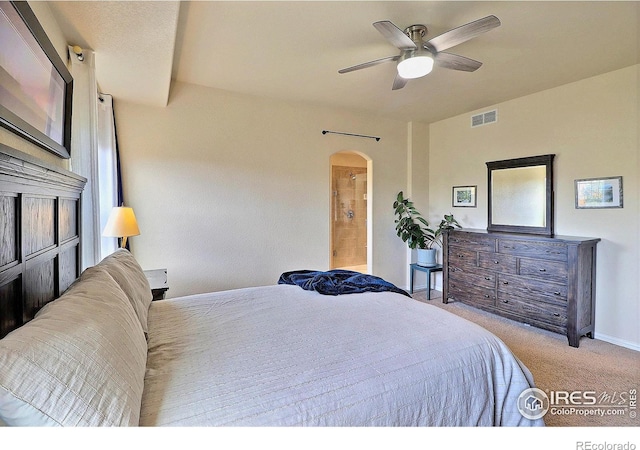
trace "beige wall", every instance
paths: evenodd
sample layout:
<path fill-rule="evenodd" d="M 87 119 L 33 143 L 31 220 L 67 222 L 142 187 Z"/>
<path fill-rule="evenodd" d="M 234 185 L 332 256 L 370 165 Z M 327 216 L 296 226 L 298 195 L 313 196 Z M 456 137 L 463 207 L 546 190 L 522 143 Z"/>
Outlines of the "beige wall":
<path fill-rule="evenodd" d="M 330 161 L 332 166 L 343 166 L 358 167 L 362 167 L 366 168 L 367 162 L 364 158 L 359 155 L 354 153 L 341 152 L 331 155 Z"/>
<path fill-rule="evenodd" d="M 406 246 L 395 236 L 392 204 L 397 192 L 407 185 L 407 123 L 393 121 L 233 94 L 188 84 L 175 83 L 166 109 L 115 101 L 115 108 L 122 163 L 125 201 L 135 209 L 142 235 L 130 239 L 133 252 L 144 268 L 168 268 L 169 296 L 275 283 L 282 272 L 299 269 L 329 269 L 330 156 L 339 151 L 356 151 L 372 160 L 373 188 L 369 195 L 373 208 L 373 273 L 401 286 L 406 284 Z M 322 129 L 379 136 L 381 141 L 321 133 Z"/>
<path fill-rule="evenodd" d="M 65 169 L 69 169 L 69 160 L 61 158 L 49 152 L 0 126 L 0 143 L 16 149 L 28 154 L 39 158 L 49 163 Z M 28 3 L 63 61 L 67 62 L 67 44 L 61 31 L 51 12 L 49 7 L 46 2 L 37 1 Z"/>
<path fill-rule="evenodd" d="M 602 238 L 598 246 L 597 281 L 596 337 L 640 349 L 640 257 L 639 142 L 639 65 L 628 68 L 499 104 L 497 123 L 470 129 L 470 115 L 483 111 L 475 111 L 430 125 L 429 196 L 429 211 L 432 216 L 452 211 L 463 226 L 470 228 L 487 228 L 487 161 L 554 153 L 555 229 L 557 234 Z M 623 175 L 624 209 L 577 210 L 574 205 L 574 179 Z M 478 185 L 478 208 L 451 208 L 451 188 L 456 185 Z"/>

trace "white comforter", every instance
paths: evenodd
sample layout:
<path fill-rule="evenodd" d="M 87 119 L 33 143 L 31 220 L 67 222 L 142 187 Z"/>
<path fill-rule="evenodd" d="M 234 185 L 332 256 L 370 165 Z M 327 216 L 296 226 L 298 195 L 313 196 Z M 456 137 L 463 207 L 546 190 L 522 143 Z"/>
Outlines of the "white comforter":
<path fill-rule="evenodd" d="M 392 293 L 373 293 L 327 296 L 289 285 L 277 285 L 192 296 L 153 302 L 149 314 L 148 359 L 140 422 L 144 426 L 298 426 L 410 426 L 543 425 L 542 421 L 529 421 L 517 411 L 516 399 L 522 391 L 533 386 L 531 375 L 500 340 L 484 329 L 438 308 Z"/>

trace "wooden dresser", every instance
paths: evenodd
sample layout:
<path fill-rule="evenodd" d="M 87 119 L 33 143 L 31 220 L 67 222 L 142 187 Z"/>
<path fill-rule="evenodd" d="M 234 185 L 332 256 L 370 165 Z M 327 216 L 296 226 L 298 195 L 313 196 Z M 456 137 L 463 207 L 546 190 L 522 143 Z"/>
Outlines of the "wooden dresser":
<path fill-rule="evenodd" d="M 446 232 L 443 241 L 443 302 L 458 301 L 515 320 L 558 333 L 566 334 L 570 346 L 578 347 L 580 337 L 586 335 L 593 339 L 595 307 L 595 294 L 596 246 L 600 239 L 565 236 L 550 237 L 531 235 L 489 232 L 482 230 L 463 229 Z"/>

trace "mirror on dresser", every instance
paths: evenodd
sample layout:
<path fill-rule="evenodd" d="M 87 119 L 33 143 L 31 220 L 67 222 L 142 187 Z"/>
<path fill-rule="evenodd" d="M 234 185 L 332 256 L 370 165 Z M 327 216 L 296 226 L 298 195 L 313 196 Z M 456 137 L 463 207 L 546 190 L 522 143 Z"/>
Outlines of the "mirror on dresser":
<path fill-rule="evenodd" d="M 553 231 L 553 154 L 497 161 L 487 162 L 488 174 L 488 231 L 514 232 L 552 236 Z"/>

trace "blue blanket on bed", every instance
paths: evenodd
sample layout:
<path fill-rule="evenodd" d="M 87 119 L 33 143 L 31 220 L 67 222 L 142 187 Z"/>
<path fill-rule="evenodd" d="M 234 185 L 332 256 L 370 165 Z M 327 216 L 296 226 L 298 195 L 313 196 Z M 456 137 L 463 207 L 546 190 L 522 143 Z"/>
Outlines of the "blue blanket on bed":
<path fill-rule="evenodd" d="M 329 295 L 336 295 L 369 292 L 379 292 L 388 291 L 410 296 L 407 292 L 401 289 L 379 277 L 346 270 L 315 271 L 309 270 L 297 270 L 283 273 L 278 280 L 278 284 L 286 284 L 297 285 L 306 290 L 314 290 L 322 294 Z"/>

